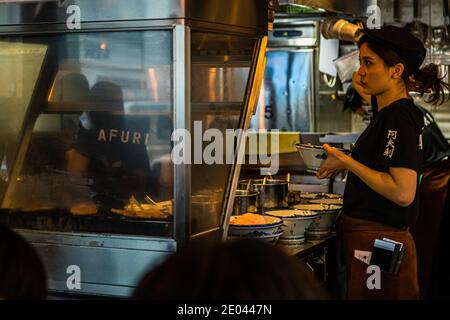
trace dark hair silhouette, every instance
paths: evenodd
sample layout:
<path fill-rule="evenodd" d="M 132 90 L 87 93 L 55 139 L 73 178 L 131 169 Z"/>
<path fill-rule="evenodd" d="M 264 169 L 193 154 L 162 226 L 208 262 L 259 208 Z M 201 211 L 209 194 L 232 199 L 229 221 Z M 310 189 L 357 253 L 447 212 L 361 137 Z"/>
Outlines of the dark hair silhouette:
<path fill-rule="evenodd" d="M 0 299 L 45 299 L 47 292 L 47 283 L 45 269 L 38 255 L 29 243 L 23 238 L 15 232 L 4 226 L 0 225 Z"/>
<path fill-rule="evenodd" d="M 288 256 L 278 248 L 258 240 L 242 240 L 222 243 L 216 246 L 208 246 L 196 244 L 192 244 L 169 257 L 164 263 L 151 271 L 141 280 L 134 293 L 134 299 L 281 299 L 323 299 L 328 298 L 315 281 L 310 271 L 293 257 Z"/>
<path fill-rule="evenodd" d="M 406 63 L 394 50 L 376 42 L 371 40 L 367 37 L 362 37 L 361 41 L 357 42 L 360 48 L 365 42 L 372 51 L 376 53 L 384 62 L 387 66 L 392 67 L 399 63 L 403 64 L 404 68 L 404 71 L 402 75 L 402 79 L 407 87 L 408 91 L 413 91 L 419 93 L 422 98 L 426 93 L 430 93 L 430 97 L 425 102 L 430 103 L 434 105 L 441 104 L 447 100 L 445 93 L 445 91 L 450 89 L 450 85 L 442 80 L 445 76 L 439 77 L 439 73 L 438 66 L 432 63 L 426 65 L 420 69 L 413 75 L 409 71 Z"/>

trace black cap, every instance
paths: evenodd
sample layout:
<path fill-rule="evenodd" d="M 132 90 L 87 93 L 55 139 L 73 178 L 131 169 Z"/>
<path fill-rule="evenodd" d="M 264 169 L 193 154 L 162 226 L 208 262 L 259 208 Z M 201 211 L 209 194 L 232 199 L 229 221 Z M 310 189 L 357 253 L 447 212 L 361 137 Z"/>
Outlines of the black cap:
<path fill-rule="evenodd" d="M 399 27 L 388 25 L 390 26 L 384 26 L 378 29 L 370 29 L 366 28 L 362 29 L 364 36 L 359 40 L 359 44 L 365 41 L 365 37 L 380 44 L 388 47 L 396 52 L 405 62 L 410 75 L 414 75 L 418 71 L 424 60 L 426 55 L 426 49 L 420 40 L 405 29 Z"/>

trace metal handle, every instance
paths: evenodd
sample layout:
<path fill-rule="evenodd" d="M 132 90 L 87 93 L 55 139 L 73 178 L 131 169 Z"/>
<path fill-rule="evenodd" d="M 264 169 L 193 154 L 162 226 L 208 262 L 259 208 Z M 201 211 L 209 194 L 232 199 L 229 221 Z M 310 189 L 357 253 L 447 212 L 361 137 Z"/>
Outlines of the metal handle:
<path fill-rule="evenodd" d="M 414 20 L 417 20 L 418 16 L 419 2 L 419 0 L 414 0 L 413 3 L 413 14 Z"/>
<path fill-rule="evenodd" d="M 399 19 L 399 0 L 394 0 L 394 7 L 393 9 L 394 21 L 398 21 Z"/>

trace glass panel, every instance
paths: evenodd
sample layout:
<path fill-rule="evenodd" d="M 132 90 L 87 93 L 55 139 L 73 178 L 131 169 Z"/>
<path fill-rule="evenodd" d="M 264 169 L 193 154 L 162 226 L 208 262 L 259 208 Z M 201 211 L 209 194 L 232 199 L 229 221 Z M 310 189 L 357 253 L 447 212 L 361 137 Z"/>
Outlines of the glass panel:
<path fill-rule="evenodd" d="M 43 64 L 47 49 L 47 45 L 15 43 L 0 41 L 0 133 L 0 199 L 3 197 L 19 142 L 20 134 L 23 124 L 24 118 L 30 104 L 31 98 L 36 85 L 36 82 Z"/>
<path fill-rule="evenodd" d="M 47 229 L 161 235 L 171 235 L 172 221 L 173 173 L 170 157 L 173 122 L 172 89 L 172 31 L 150 31 L 146 32 L 117 32 L 64 35 L 56 39 L 38 38 L 43 43 L 52 41 L 56 56 L 55 77 L 49 86 L 48 100 L 35 124 L 20 178 L 14 190 L 11 208 L 33 212 L 42 220 L 47 211 L 52 211 L 53 221 L 45 220 Z M 151 201 L 159 202 L 156 206 Z"/>
<path fill-rule="evenodd" d="M 203 134 L 209 129 L 216 129 L 216 133 L 222 137 L 223 141 L 222 149 L 223 157 L 217 157 L 216 163 L 208 164 L 205 160 L 205 156 L 209 154 L 216 156 L 216 152 L 208 152 L 208 145 L 217 141 L 213 137 L 211 141 L 202 141 L 203 158 L 201 164 L 194 158 L 200 154 L 193 149 L 194 156 L 192 168 L 192 218 L 191 231 L 193 235 L 219 226 L 224 200 L 224 193 L 231 170 L 231 164 L 226 162 L 226 137 L 225 130 L 230 129 L 237 129 L 244 109 L 245 92 L 256 40 L 234 36 L 219 35 L 194 32 L 192 36 L 192 65 L 191 69 L 192 77 L 191 85 L 192 107 L 192 127 L 194 133 L 192 137 L 195 141 L 202 140 L 201 133 L 195 130 L 196 124 Z"/>

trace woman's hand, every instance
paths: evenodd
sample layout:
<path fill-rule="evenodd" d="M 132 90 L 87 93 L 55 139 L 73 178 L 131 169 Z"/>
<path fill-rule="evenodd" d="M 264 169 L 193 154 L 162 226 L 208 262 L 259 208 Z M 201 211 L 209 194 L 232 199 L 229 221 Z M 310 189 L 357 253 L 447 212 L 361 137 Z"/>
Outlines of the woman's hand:
<path fill-rule="evenodd" d="M 335 148 L 328 145 L 329 144 L 324 144 L 323 146 L 328 156 L 324 163 L 319 170 L 316 175 L 319 179 L 332 178 L 341 171 L 347 169 L 347 164 L 349 157 L 344 153 Z"/>

